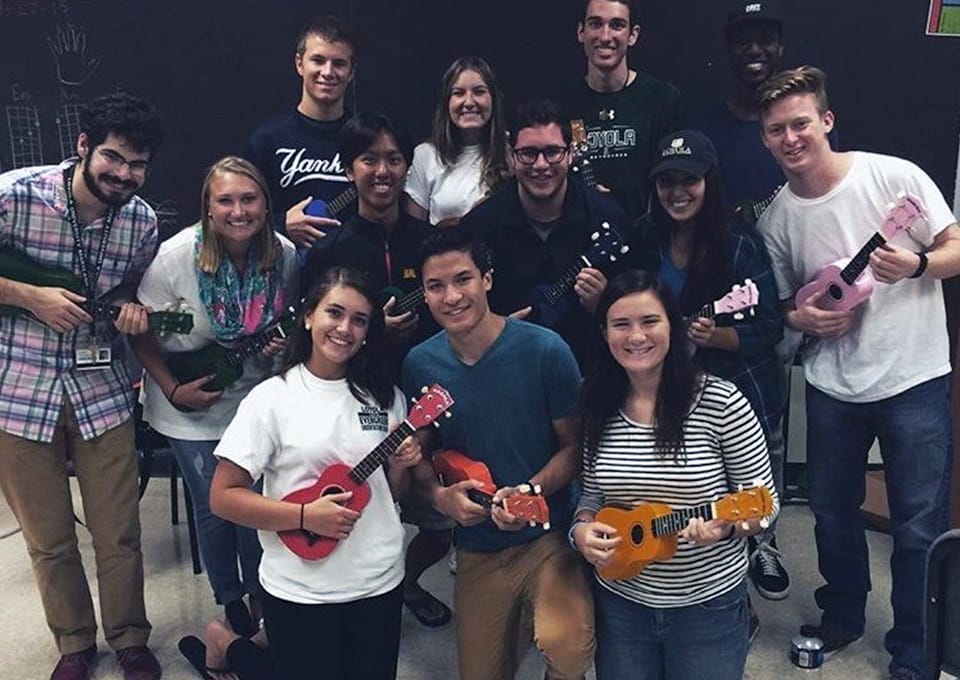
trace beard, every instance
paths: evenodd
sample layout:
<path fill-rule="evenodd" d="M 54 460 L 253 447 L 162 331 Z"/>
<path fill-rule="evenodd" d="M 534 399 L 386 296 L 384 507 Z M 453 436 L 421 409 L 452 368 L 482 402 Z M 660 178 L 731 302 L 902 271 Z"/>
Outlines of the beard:
<path fill-rule="evenodd" d="M 116 177 L 107 173 L 102 173 L 96 178 L 90 169 L 91 151 L 81 162 L 82 177 L 86 187 L 95 198 L 104 204 L 115 207 L 121 207 L 130 201 L 139 186 L 135 181 L 123 181 Z M 108 193 L 100 184 L 116 187 L 118 193 Z"/>

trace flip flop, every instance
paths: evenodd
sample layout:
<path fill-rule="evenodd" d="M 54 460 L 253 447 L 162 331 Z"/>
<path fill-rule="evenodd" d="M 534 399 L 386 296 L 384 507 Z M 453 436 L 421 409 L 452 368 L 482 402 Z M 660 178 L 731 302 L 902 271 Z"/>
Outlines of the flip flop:
<path fill-rule="evenodd" d="M 411 594 L 405 588 L 403 592 L 403 602 L 419 622 L 426 627 L 436 627 L 443 626 L 451 620 L 452 613 L 449 607 L 417 584 Z"/>
<path fill-rule="evenodd" d="M 207 667 L 205 663 L 206 655 L 206 645 L 198 638 L 194 636 L 186 636 L 181 638 L 178 644 L 178 649 L 190 664 L 200 675 L 205 680 L 217 680 L 209 673 L 229 673 L 230 669 L 217 669 Z"/>

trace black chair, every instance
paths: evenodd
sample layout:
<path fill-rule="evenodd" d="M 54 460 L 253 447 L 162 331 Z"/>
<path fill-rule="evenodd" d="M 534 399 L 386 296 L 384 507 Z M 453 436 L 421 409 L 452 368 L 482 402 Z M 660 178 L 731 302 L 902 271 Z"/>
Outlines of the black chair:
<path fill-rule="evenodd" d="M 166 438 L 142 419 L 142 406 L 138 403 L 134 407 L 135 431 L 135 445 L 139 455 L 139 494 L 141 499 L 151 478 L 156 451 L 170 448 Z M 200 561 L 192 503 L 188 489 L 184 483 L 183 490 L 187 518 L 189 543 L 194 574 L 202 574 L 202 566 Z M 170 482 L 171 520 L 173 525 L 178 525 L 179 519 L 178 484 L 179 470 L 175 457 L 170 454 Z"/>
<path fill-rule="evenodd" d="M 960 676 L 960 529 L 953 529 L 942 534 L 933 544 L 928 552 L 926 574 L 925 649 L 925 680 L 939 680 L 942 670 L 955 676 Z"/>

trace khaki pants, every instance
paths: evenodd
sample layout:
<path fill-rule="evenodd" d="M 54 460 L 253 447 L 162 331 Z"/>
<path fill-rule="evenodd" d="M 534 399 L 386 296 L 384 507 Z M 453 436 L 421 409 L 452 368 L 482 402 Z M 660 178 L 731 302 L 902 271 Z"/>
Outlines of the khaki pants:
<path fill-rule="evenodd" d="M 516 672 L 522 607 L 528 607 L 532 613 L 534 641 L 546 661 L 548 678 L 570 680 L 582 677 L 590 666 L 595 648 L 592 592 L 582 560 L 567 544 L 562 532 L 552 532 L 526 545 L 489 553 L 459 551 L 455 590 L 459 667 L 461 680 L 510 680 Z"/>
<path fill-rule="evenodd" d="M 22 529 L 38 585 L 46 619 L 61 654 L 74 653 L 95 645 L 96 624 L 90 592 L 79 551 L 66 463 L 68 456 L 72 459 L 82 498 L 87 528 L 93 538 L 99 588 L 101 616 L 106 639 L 113 650 L 146 644 L 151 629 L 145 614 L 143 591 L 143 564 L 140 543 L 136 457 L 134 451 L 134 428 L 131 420 L 88 442 L 82 439 L 73 409 L 67 398 L 52 443 L 40 443 L 0 432 L 0 489 Z"/>

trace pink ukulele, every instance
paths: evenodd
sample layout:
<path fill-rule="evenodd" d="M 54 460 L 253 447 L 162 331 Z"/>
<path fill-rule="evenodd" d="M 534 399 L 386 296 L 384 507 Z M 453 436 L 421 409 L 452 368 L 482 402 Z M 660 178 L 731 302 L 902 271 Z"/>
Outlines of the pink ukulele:
<path fill-rule="evenodd" d="M 924 207 L 918 198 L 900 192 L 897 204 L 892 206 L 881 227 L 853 258 L 843 258 L 825 267 L 814 280 L 802 287 L 796 294 L 795 303 L 798 308 L 813 295 L 822 291 L 828 293 L 818 300 L 817 306 L 821 309 L 835 311 L 849 311 L 871 297 L 874 286 L 874 278 L 866 270 L 870 254 L 877 248 L 883 245 L 900 231 L 909 228 L 916 220 L 924 215 Z"/>

